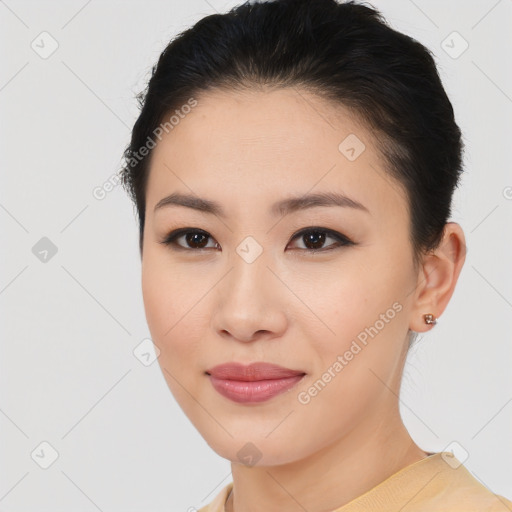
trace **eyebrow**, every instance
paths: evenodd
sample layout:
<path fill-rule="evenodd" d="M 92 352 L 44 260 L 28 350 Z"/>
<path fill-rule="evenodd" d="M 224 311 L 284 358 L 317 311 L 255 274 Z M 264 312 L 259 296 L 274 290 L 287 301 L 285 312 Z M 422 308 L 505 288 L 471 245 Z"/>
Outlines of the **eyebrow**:
<path fill-rule="evenodd" d="M 270 211 L 273 216 L 279 215 L 283 216 L 293 212 L 310 208 L 322 206 L 334 206 L 351 208 L 366 212 L 370 215 L 370 211 L 361 203 L 342 194 L 333 192 L 324 192 L 307 194 L 299 197 L 290 197 L 279 201 L 273 204 Z M 196 196 L 176 192 L 161 199 L 154 207 L 154 212 L 160 209 L 171 206 L 181 206 L 197 210 L 201 212 L 218 216 L 226 219 L 226 215 L 221 205 L 217 202 Z"/>

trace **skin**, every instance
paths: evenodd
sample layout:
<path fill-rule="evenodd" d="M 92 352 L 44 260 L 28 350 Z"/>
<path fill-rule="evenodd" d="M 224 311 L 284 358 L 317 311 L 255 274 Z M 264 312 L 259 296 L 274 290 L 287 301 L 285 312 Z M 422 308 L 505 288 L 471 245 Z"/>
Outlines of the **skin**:
<path fill-rule="evenodd" d="M 423 313 L 441 316 L 452 295 L 465 258 L 465 238 L 458 223 L 447 222 L 441 248 L 425 256 L 419 268 L 414 268 L 409 233 L 409 211 L 404 190 L 387 174 L 372 135 L 346 110 L 300 89 L 235 92 L 210 91 L 197 98 L 199 104 L 159 141 L 153 152 L 148 184 L 142 263 L 142 288 L 146 317 L 153 341 L 160 351 L 159 364 L 170 389 L 183 411 L 214 451 L 231 462 L 234 487 L 225 507 L 228 511 L 247 512 L 267 510 L 325 512 L 341 507 L 403 468 L 428 456 L 413 441 L 400 418 L 398 398 L 402 371 L 408 347 L 408 329 L 421 333 L 433 328 L 424 322 Z M 205 371 L 214 365 L 231 361 L 243 362 L 266 361 L 307 372 L 302 381 L 292 389 L 260 404 L 238 404 L 215 392 Z M 401 308 L 307 405 L 299 402 L 298 394 L 308 390 L 367 327 L 371 326 L 397 302 Z M 370 213 L 346 207 L 322 206 L 275 217 L 269 213 L 271 205 L 282 198 L 322 191 L 343 193 L 363 204 Z M 226 218 L 175 205 L 153 211 L 159 200 L 176 191 L 219 202 L 226 211 Z M 295 232 L 313 226 L 334 230 L 356 243 L 311 255 L 312 243 Z M 160 243 L 172 229 L 188 227 L 208 232 L 206 250 L 180 236 L 181 251 Z M 338 145 L 353 132 L 367 147 L 353 162 L 338 150 Z M 263 253 L 249 264 L 235 250 L 249 234 L 259 243 Z M 244 464 L 238 453 L 249 441 L 260 456 L 253 465 Z M 322 247 L 336 246 L 336 240 L 328 236 Z"/>

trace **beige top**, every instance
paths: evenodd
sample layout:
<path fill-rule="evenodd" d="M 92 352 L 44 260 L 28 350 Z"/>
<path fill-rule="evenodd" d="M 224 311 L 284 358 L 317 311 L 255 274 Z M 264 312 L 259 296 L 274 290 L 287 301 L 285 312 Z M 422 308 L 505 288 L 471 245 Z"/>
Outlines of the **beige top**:
<path fill-rule="evenodd" d="M 421 512 L 512 512 L 512 502 L 502 496 L 494 494 L 476 479 L 457 459 L 451 452 L 442 452 L 433 454 L 398 471 L 370 490 L 341 507 L 331 512 Z M 225 512 L 224 506 L 234 483 L 230 482 L 220 492 L 209 505 L 203 507 L 197 512 Z"/>

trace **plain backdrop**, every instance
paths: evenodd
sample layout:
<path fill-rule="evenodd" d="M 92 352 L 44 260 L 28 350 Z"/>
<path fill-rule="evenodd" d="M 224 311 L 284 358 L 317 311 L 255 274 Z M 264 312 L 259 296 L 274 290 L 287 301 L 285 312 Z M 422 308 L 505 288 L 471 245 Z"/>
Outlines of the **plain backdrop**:
<path fill-rule="evenodd" d="M 206 505 L 230 479 L 230 463 L 213 452 L 173 400 L 157 362 L 147 366 L 137 357 L 148 334 L 141 295 L 137 224 L 132 205 L 122 188 L 105 186 L 120 168 L 122 153 L 138 113 L 135 95 L 146 85 L 150 70 L 171 37 L 206 15 L 227 10 L 238 3 L 212 0 L 122 1 L 106 0 L 40 1 L 6 0 L 0 2 L 0 221 L 1 231 L 0 254 L 0 509 L 5 512 L 186 511 Z M 452 220 L 461 223 L 467 240 L 467 258 L 452 300 L 436 326 L 410 352 L 404 374 L 400 405 L 405 424 L 415 441 L 426 451 L 452 449 L 474 476 L 493 491 L 512 499 L 512 235 L 512 160 L 510 147 L 512 102 L 511 56 L 512 1 L 376 0 L 371 4 L 380 9 L 392 26 L 418 40 L 432 50 L 466 144 L 464 181 L 456 193 Z M 100 187 L 106 192 L 100 200 L 94 192 Z"/>

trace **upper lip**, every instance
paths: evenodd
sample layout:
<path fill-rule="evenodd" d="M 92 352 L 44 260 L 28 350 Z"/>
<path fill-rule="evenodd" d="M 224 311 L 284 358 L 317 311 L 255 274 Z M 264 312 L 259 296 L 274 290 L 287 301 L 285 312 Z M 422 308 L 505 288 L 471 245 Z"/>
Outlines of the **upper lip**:
<path fill-rule="evenodd" d="M 246 365 L 235 362 L 230 362 L 214 366 L 205 372 L 219 379 L 246 381 L 254 381 L 285 378 L 300 375 L 305 375 L 304 371 L 286 368 L 275 364 L 263 362 L 257 362 Z"/>

